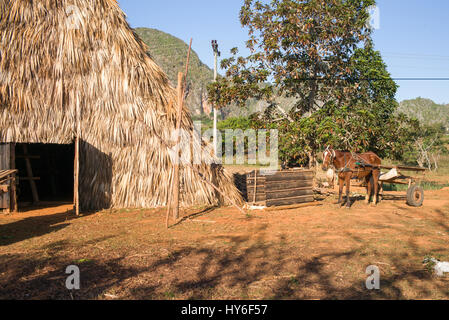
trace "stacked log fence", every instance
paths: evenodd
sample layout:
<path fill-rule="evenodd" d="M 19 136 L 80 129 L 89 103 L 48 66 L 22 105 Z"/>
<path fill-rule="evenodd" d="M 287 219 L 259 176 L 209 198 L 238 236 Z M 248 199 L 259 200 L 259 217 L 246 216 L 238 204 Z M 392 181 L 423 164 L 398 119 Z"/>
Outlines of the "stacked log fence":
<path fill-rule="evenodd" d="M 247 201 L 250 203 L 264 205 L 268 207 L 292 205 L 310 202 L 314 202 L 313 180 L 314 176 L 314 172 L 310 170 L 286 170 L 268 173 L 258 170 L 247 174 L 246 181 Z"/>

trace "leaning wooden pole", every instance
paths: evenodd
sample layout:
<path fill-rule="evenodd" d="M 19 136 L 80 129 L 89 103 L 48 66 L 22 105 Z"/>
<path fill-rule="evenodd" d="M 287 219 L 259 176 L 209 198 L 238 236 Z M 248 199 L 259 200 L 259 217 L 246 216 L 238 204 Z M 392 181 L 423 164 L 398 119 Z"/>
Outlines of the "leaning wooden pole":
<path fill-rule="evenodd" d="M 187 79 L 189 68 L 190 56 L 191 52 L 192 44 L 193 39 L 191 38 L 190 40 L 189 49 L 188 49 L 186 65 L 184 79 L 184 85 L 183 89 L 185 90 L 187 87 Z M 183 98 L 184 100 L 184 95 Z"/>
<path fill-rule="evenodd" d="M 175 220 L 179 219 L 179 204 L 180 182 L 179 171 L 181 159 L 180 151 L 181 133 L 182 112 L 183 106 L 183 97 L 184 93 L 183 86 L 183 82 L 184 76 L 182 72 L 178 72 L 178 84 L 177 89 L 178 105 L 177 114 L 176 131 L 177 139 L 174 152 L 175 156 L 174 168 L 173 185 L 173 216 Z"/>
<path fill-rule="evenodd" d="M 201 180 L 210 186 L 220 194 L 230 203 L 243 214 L 246 214 L 244 210 L 239 206 L 237 205 L 235 201 L 234 201 L 221 190 L 211 182 L 202 175 L 199 170 L 189 163 L 185 163 L 185 165 L 198 175 Z M 173 148 L 167 144 L 164 139 L 155 132 L 155 135 L 163 146 L 168 149 L 169 149 Z"/>
<path fill-rule="evenodd" d="M 173 209 L 173 216 L 176 222 L 179 218 L 179 211 L 180 203 L 179 199 L 180 191 L 180 178 L 179 176 L 181 156 L 180 152 L 181 132 L 182 117 L 182 113 L 184 102 L 184 91 L 187 85 L 187 77 L 189 66 L 190 57 L 192 44 L 192 39 L 190 39 L 189 49 L 188 49 L 185 73 L 179 72 L 178 76 L 177 93 L 177 99 L 178 103 L 176 123 L 176 127 L 177 139 L 174 152 L 175 154 L 175 160 L 172 179 L 173 183 L 173 188 L 171 197 L 169 199 L 166 220 L 166 225 L 168 228 L 168 221 L 171 209 Z"/>
<path fill-rule="evenodd" d="M 80 213 L 79 188 L 79 174 L 80 170 L 79 165 L 80 167 L 79 159 L 80 137 L 81 133 L 80 114 L 80 109 L 78 101 L 76 104 L 76 129 L 75 148 L 74 171 L 74 202 L 75 212 L 78 217 Z"/>
<path fill-rule="evenodd" d="M 192 44 L 192 38 L 190 41 L 186 64 L 185 75 L 179 72 L 178 77 L 177 93 L 178 105 L 176 124 L 177 136 L 177 142 L 175 148 L 175 160 L 173 174 L 171 181 L 173 181 L 173 189 L 171 194 L 169 194 L 166 218 L 166 227 L 169 228 L 169 218 L 171 210 L 173 209 L 173 214 L 175 221 L 179 219 L 179 201 L 180 187 L 179 168 L 181 160 L 180 149 L 181 134 L 182 112 L 184 101 L 184 91 L 187 86 L 187 78 L 189 67 L 190 56 Z M 202 180 L 213 188 L 219 193 L 241 212 L 245 213 L 235 202 L 212 183 L 203 177 L 200 172 L 189 163 L 185 163 L 188 167 L 198 174 L 198 175 Z M 156 135 L 165 147 L 170 148 L 166 142 L 161 137 L 156 134 Z"/>
<path fill-rule="evenodd" d="M 173 193 L 169 192 L 167 201 L 168 201 L 167 205 L 166 220 L 166 226 L 168 230 L 169 224 L 169 218 L 171 210 L 172 204 L 172 194 Z M 173 177 L 172 176 L 168 178 L 170 179 L 169 180 L 170 184 L 171 185 Z"/>

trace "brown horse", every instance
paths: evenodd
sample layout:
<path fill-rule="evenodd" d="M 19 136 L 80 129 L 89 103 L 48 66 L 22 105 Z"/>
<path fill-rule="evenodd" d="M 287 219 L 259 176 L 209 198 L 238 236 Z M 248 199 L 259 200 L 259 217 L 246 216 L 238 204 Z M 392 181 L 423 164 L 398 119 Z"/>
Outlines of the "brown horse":
<path fill-rule="evenodd" d="M 350 179 L 356 177 L 361 180 L 364 179 L 367 184 L 367 192 L 366 203 L 369 204 L 372 192 L 374 188 L 374 205 L 378 203 L 379 186 L 378 181 L 379 181 L 381 160 L 375 153 L 371 152 L 361 154 L 357 154 L 345 151 L 337 151 L 328 146 L 323 155 L 323 170 L 327 171 L 331 163 L 337 171 L 339 182 L 339 197 L 338 204 L 342 203 L 342 195 L 345 183 L 346 185 L 346 206 L 349 208 L 351 204 L 350 199 Z"/>

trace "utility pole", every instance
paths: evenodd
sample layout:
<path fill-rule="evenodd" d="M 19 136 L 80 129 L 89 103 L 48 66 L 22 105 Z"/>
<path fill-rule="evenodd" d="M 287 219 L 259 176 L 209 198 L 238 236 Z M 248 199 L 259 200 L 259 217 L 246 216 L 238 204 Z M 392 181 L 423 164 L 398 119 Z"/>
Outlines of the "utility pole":
<path fill-rule="evenodd" d="M 212 40 L 212 47 L 214 54 L 214 82 L 216 82 L 217 78 L 217 72 L 218 58 L 221 54 L 219 50 L 218 49 L 218 45 L 217 40 Z M 214 154 L 217 156 L 217 151 L 218 147 L 217 142 L 217 120 L 218 118 L 217 109 L 215 105 L 213 107 L 214 114 L 213 135 Z"/>

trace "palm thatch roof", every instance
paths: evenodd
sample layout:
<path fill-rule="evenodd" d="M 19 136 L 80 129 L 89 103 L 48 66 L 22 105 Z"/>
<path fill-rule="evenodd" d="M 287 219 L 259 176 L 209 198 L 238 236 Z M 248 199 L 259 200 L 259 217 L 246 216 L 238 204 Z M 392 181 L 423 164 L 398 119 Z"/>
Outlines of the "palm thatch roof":
<path fill-rule="evenodd" d="M 169 141 L 176 122 L 176 94 L 167 77 L 146 52 L 147 47 L 130 28 L 123 13 L 115 0 L 0 0 L 0 142 L 71 144 L 76 134 L 77 109 L 80 113 L 81 135 L 80 164 L 80 201 L 83 209 L 138 207 L 156 207 L 166 205 L 170 191 L 172 163 L 167 146 L 161 139 Z M 202 181 L 196 172 L 187 166 L 181 168 L 181 201 L 183 205 L 206 204 L 216 204 L 225 202 L 212 187 Z M 209 165 L 203 163 L 195 166 L 203 177 L 212 182 L 236 202 L 241 202 L 241 197 L 230 177 L 220 165 Z M 205 152 L 209 161 L 213 160 L 210 146 L 198 139 L 191 147 L 194 153 Z M 183 110 L 182 128 L 187 131 L 194 129 L 188 110 Z"/>

